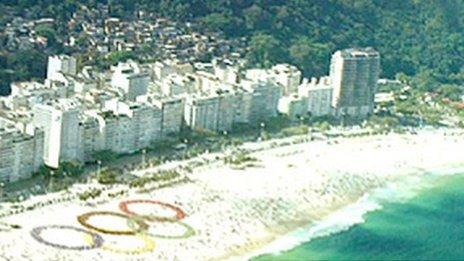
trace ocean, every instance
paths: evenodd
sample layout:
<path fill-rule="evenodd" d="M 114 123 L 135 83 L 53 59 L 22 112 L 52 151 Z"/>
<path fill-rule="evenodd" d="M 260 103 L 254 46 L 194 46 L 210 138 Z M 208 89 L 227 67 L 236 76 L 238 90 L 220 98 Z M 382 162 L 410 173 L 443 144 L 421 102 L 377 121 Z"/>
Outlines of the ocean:
<path fill-rule="evenodd" d="M 381 190 L 340 211 L 319 224 L 302 228 L 287 235 L 276 241 L 262 252 L 267 253 L 251 259 L 254 261 L 275 260 L 464 260 L 464 175 L 430 175 L 419 180 L 409 180 L 404 187 L 394 186 Z"/>

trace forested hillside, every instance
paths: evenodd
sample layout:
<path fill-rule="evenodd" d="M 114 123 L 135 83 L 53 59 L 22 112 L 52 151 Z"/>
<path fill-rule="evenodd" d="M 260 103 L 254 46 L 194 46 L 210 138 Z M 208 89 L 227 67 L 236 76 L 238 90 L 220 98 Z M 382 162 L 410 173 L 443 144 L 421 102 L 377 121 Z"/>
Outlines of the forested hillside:
<path fill-rule="evenodd" d="M 95 6 L 98 2 L 109 3 L 111 15 L 130 18 L 136 9 L 146 9 L 179 21 L 196 21 L 204 25 L 205 30 L 221 30 L 229 37 L 247 36 L 250 40 L 249 61 L 255 65 L 266 66 L 278 62 L 288 62 L 296 65 L 302 69 L 306 76 L 318 76 L 327 73 L 330 55 L 334 50 L 354 46 L 372 46 L 382 53 L 383 77 L 394 77 L 400 73 L 416 76 L 416 83 L 422 88 L 434 88 L 440 83 L 452 83 L 462 85 L 464 81 L 464 1 L 460 0 L 159 0 L 32 0 L 2 0 L 2 5 L 9 5 L 15 7 L 19 13 L 30 8 L 38 16 L 52 16 L 65 22 L 80 3 Z M 0 12 L 0 18 L 6 15 Z"/>

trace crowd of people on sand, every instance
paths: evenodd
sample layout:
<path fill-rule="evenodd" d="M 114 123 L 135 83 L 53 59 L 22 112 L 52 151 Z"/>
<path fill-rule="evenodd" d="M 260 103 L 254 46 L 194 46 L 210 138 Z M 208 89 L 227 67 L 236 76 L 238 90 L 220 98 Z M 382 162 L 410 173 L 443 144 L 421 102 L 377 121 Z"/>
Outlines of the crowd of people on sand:
<path fill-rule="evenodd" d="M 271 238 L 300 226 L 303 221 L 311 223 L 311 219 L 323 217 L 335 208 L 351 203 L 371 189 L 380 187 L 391 181 L 401 180 L 411 168 L 422 167 L 426 169 L 440 164 L 444 165 L 462 161 L 464 157 L 460 154 L 443 157 L 436 156 L 464 145 L 463 132 L 420 132 L 416 135 L 391 134 L 384 136 L 349 138 L 337 138 L 338 143 L 332 142 L 329 146 L 325 141 L 305 142 L 299 137 L 245 144 L 240 149 L 261 160 L 263 167 L 235 170 L 224 164 L 222 158 L 233 152 L 204 154 L 192 159 L 168 162 L 158 165 L 132 165 L 134 176 L 141 176 L 145 173 L 154 173 L 158 170 L 174 169 L 183 172 L 194 181 L 161 190 L 154 189 L 141 194 L 127 188 L 127 184 L 103 185 L 94 182 L 74 185 L 69 190 L 34 197 L 21 203 L 0 207 L 0 240 L 3 234 L 12 240 L 4 240 L 1 252 L 23 239 L 24 235 L 20 233 L 7 234 L 10 222 L 17 220 L 21 226 L 35 226 L 49 217 L 51 223 L 59 219 L 59 215 L 95 207 L 102 208 L 112 206 L 121 198 L 141 197 L 162 199 L 185 209 L 187 214 L 186 221 L 199 233 L 187 240 L 171 241 L 161 241 L 150 257 L 161 259 L 204 259 L 225 256 L 229 253 L 240 254 L 243 249 L 254 249 L 269 241 L 261 242 L 260 238 Z M 28 248 L 30 253 L 37 251 L 37 258 L 54 257 L 64 254 L 27 243 L 17 246 L 19 252 Z M 89 189 L 102 189 L 102 197 L 84 202 L 78 199 L 77 195 Z M 88 252 L 82 253 L 65 252 L 69 260 L 88 259 L 102 257 L 100 252 Z M 114 197 L 108 195 L 121 191 L 126 192 Z M 47 206 L 46 211 L 40 209 Z"/>

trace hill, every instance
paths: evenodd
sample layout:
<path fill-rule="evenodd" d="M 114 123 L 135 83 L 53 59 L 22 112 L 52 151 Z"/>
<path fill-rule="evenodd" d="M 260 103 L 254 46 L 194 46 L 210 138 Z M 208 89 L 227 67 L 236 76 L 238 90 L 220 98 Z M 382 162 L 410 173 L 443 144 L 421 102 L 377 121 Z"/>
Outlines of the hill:
<path fill-rule="evenodd" d="M 372 46 L 382 53 L 382 76 L 391 78 L 400 75 L 415 76 L 417 85 L 421 88 L 432 89 L 443 83 L 460 85 L 464 84 L 464 2 L 460 0 L 158 0 L 80 0 L 5 0 L 1 5 L 8 5 L 20 13 L 30 10 L 36 10 L 35 14 L 55 17 L 64 23 L 80 3 L 96 8 L 98 3 L 109 3 L 111 15 L 129 18 L 139 9 L 153 11 L 160 15 L 181 21 L 195 21 L 201 23 L 206 30 L 221 30 L 229 37 L 249 36 L 250 42 L 248 57 L 251 64 L 265 67 L 277 62 L 288 62 L 296 65 L 303 70 L 305 76 L 317 76 L 326 74 L 329 66 L 330 54 L 337 49 L 358 46 Z"/>

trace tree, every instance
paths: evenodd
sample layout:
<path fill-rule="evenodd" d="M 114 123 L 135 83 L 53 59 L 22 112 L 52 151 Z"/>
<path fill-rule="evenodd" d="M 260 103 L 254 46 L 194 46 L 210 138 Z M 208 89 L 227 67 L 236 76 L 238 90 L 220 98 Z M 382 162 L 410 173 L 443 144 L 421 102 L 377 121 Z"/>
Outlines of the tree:
<path fill-rule="evenodd" d="M 441 85 L 437 90 L 437 93 L 440 94 L 441 97 L 444 98 L 450 99 L 452 101 L 461 101 L 461 99 L 464 93 L 463 91 L 463 87 L 461 86 L 450 84 L 443 84 L 445 85 Z"/>
<path fill-rule="evenodd" d="M 117 183 L 117 177 L 121 175 L 122 173 L 123 172 L 119 169 L 109 168 L 103 170 L 98 174 L 97 179 L 100 184 L 104 184 L 106 185 L 113 184 Z"/>
<path fill-rule="evenodd" d="M 302 69 L 305 75 L 323 75 L 327 70 L 330 59 L 330 46 L 318 43 L 314 43 L 310 38 L 306 37 L 301 37 L 296 40 L 290 48 L 290 56 L 295 64 L 301 69 Z"/>
<path fill-rule="evenodd" d="M 247 55 L 248 62 L 251 64 L 266 68 L 268 68 L 273 64 L 279 60 L 280 51 L 280 42 L 275 38 L 271 35 L 267 34 L 259 33 L 254 35 L 250 41 L 249 51 Z"/>
<path fill-rule="evenodd" d="M 93 159 L 96 161 L 108 162 L 115 161 L 113 160 L 117 159 L 117 154 L 109 150 L 103 150 L 101 151 L 95 152 L 93 155 Z"/>
<path fill-rule="evenodd" d="M 242 25 L 243 21 L 242 20 L 223 13 L 213 13 L 206 16 L 199 19 L 199 20 L 203 25 L 207 29 L 211 31 L 222 31 L 229 35 L 234 36 L 238 36 L 243 35 L 244 31 Z"/>
<path fill-rule="evenodd" d="M 412 87 L 419 89 L 417 90 L 426 91 L 432 91 L 438 87 L 439 83 L 439 82 L 436 78 L 436 76 L 432 70 L 427 69 L 422 71 L 414 77 L 412 78 L 411 83 Z"/>
<path fill-rule="evenodd" d="M 129 60 L 136 60 L 137 58 L 136 54 L 134 52 L 130 51 L 117 51 L 119 52 L 114 52 L 109 55 L 107 59 L 108 61 L 111 65 L 115 65 L 120 62 L 125 62 Z"/>
<path fill-rule="evenodd" d="M 138 10 L 152 11 L 159 15 L 178 21 L 201 22 L 207 30 L 222 31 L 228 37 L 246 36 L 250 44 L 247 57 L 251 60 L 250 65 L 269 66 L 269 63 L 286 62 L 298 65 L 303 71 L 305 77 L 325 75 L 328 68 L 328 52 L 342 48 L 372 46 L 382 54 L 382 77 L 394 78 L 400 71 L 413 78 L 421 90 L 434 91 L 442 84 L 464 85 L 464 40 L 463 36 L 464 24 L 464 5 L 462 0 L 326 0 L 233 0 L 218 0 L 214 1 L 198 0 L 48 0 L 1 0 L 0 9 L 6 11 L 0 13 L 0 22 L 5 25 L 16 15 L 26 14 L 33 19 L 44 17 L 53 17 L 56 21 L 53 28 L 38 28 L 40 34 L 49 38 L 50 43 L 59 42 L 68 36 L 66 31 L 68 20 L 81 3 L 95 10 L 98 4 L 108 4 L 110 14 L 127 19 L 134 19 L 134 12 Z M 5 86 L 12 80 L 34 78 L 33 74 L 9 66 L 5 69 L 13 69 L 17 75 L 12 76 L 5 73 L 0 73 L 0 83 Z M 47 48 L 53 53 L 61 52 L 61 44 Z M 101 59 L 95 59 L 104 67 L 109 65 Z M 27 68 L 36 70 L 44 65 Z M 0 42 L 0 50 L 5 49 Z M 10 55 L 17 56 L 18 52 Z"/>
<path fill-rule="evenodd" d="M 47 38 L 47 44 L 52 47 L 57 47 L 57 45 L 58 45 L 56 32 L 51 26 L 47 25 L 38 25 L 35 29 L 37 35 Z"/>
<path fill-rule="evenodd" d="M 271 17 L 270 13 L 266 10 L 255 4 L 255 5 L 252 6 L 244 10 L 243 13 L 244 15 L 246 28 L 252 31 L 256 31 L 269 29 L 270 25 L 272 24 L 271 21 Z"/>
<path fill-rule="evenodd" d="M 331 127 L 330 123 L 326 122 L 327 121 L 323 121 L 321 122 L 317 122 L 315 125 L 316 128 L 323 132 L 329 131 L 331 128 Z"/>

